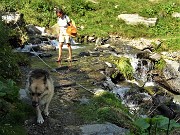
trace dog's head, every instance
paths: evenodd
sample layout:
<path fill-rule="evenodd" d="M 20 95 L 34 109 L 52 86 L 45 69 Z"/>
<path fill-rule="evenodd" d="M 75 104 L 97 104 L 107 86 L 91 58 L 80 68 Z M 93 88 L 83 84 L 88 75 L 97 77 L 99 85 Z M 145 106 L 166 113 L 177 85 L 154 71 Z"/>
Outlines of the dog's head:
<path fill-rule="evenodd" d="M 44 78 L 41 78 L 37 79 L 31 78 L 31 84 L 29 88 L 31 97 L 32 99 L 32 103 L 33 107 L 37 107 L 39 104 L 39 102 L 41 98 L 43 93 L 45 92 L 46 88 L 47 88 L 45 83 L 44 82 Z"/>
<path fill-rule="evenodd" d="M 43 96 L 44 96 L 43 94 L 47 89 L 47 80 L 49 76 L 45 75 L 47 74 L 43 74 L 40 72 L 34 72 L 30 74 L 29 81 L 29 93 L 31 97 L 32 101 L 32 106 L 35 107 L 39 106 L 40 101 Z"/>

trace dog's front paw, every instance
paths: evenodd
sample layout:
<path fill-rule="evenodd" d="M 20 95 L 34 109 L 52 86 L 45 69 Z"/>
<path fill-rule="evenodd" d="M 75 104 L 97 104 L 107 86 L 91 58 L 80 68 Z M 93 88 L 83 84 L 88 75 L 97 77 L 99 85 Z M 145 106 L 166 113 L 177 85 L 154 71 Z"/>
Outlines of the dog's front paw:
<path fill-rule="evenodd" d="M 44 111 L 44 115 L 47 116 L 49 115 L 49 112 L 48 111 Z"/>
<path fill-rule="evenodd" d="M 44 121 L 43 117 L 41 116 L 40 115 L 37 119 L 37 123 L 42 124 Z"/>

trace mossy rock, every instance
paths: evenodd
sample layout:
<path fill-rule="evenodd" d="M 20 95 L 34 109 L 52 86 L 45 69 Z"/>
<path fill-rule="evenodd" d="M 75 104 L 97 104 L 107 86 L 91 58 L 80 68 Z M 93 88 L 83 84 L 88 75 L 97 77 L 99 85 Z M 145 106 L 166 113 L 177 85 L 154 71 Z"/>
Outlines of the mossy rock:
<path fill-rule="evenodd" d="M 55 24 L 51 27 L 50 28 L 46 28 L 45 32 L 46 30 L 46 34 L 47 33 L 54 36 L 58 36 L 59 32 L 59 25 L 57 23 Z"/>
<path fill-rule="evenodd" d="M 84 72 L 89 73 L 93 71 L 93 69 L 86 67 L 88 68 L 80 68 L 80 71 Z"/>
<path fill-rule="evenodd" d="M 100 73 L 101 72 L 94 71 L 92 73 L 91 71 L 88 75 L 88 76 L 90 79 L 94 79 L 98 81 L 102 81 L 106 79 L 106 76 Z"/>

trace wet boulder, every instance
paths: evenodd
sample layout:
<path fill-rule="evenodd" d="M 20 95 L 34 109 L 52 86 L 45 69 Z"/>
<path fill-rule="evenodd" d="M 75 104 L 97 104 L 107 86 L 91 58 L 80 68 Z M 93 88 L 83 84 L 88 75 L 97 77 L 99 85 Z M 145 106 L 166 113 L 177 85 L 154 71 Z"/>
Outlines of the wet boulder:
<path fill-rule="evenodd" d="M 115 68 L 111 67 L 107 67 L 105 70 L 105 72 L 104 72 L 107 77 L 110 77 L 112 82 L 116 84 L 119 82 L 124 81 L 125 81 L 125 77 L 124 76 L 120 71 Z"/>
<path fill-rule="evenodd" d="M 175 61 L 165 59 L 166 63 L 166 65 L 163 70 L 162 72 L 158 72 L 156 76 L 155 74 L 153 77 L 154 81 L 169 91 L 174 92 L 172 93 L 180 94 L 180 72 L 178 70 L 179 64 Z"/>
<path fill-rule="evenodd" d="M 28 34 L 33 34 L 34 35 L 39 34 L 39 35 L 43 33 L 37 28 L 33 25 L 31 24 L 27 25 L 26 27 Z"/>
<path fill-rule="evenodd" d="M 163 70 L 163 74 L 165 78 L 166 82 L 174 92 L 176 92 L 180 94 L 180 72 L 178 72 L 179 65 L 180 64 L 175 61 L 165 59 L 166 63 L 167 63 L 165 69 Z"/>

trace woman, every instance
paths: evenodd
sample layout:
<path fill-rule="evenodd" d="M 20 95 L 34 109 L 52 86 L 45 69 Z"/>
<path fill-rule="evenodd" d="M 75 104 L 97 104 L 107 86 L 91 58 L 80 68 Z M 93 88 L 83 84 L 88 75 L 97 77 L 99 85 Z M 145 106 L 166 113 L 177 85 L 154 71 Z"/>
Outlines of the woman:
<path fill-rule="evenodd" d="M 68 26 L 72 26 L 72 24 L 70 18 L 66 15 L 64 13 L 62 9 L 58 10 L 60 9 L 56 10 L 56 14 L 58 18 L 57 22 L 60 28 L 59 39 L 59 55 L 57 60 L 55 61 L 57 62 L 61 62 L 62 53 L 62 49 L 64 42 L 66 42 L 68 49 L 69 56 L 68 59 L 69 60 L 71 61 L 72 57 L 72 50 L 70 42 L 70 37 L 67 33 L 66 30 Z"/>

